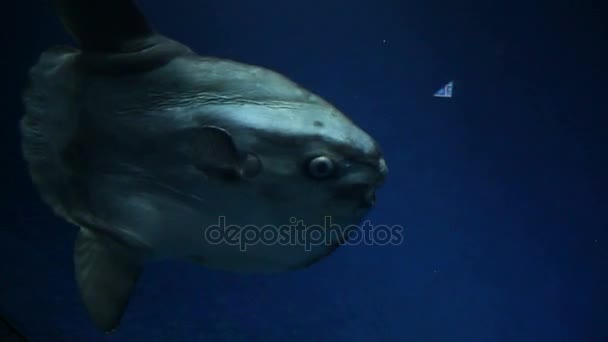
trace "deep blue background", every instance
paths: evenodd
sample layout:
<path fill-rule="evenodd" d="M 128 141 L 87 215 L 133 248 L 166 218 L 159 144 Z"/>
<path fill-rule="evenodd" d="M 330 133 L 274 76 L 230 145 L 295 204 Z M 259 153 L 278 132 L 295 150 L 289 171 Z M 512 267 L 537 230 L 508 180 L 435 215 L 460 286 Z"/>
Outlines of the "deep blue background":
<path fill-rule="evenodd" d="M 405 226 L 405 243 L 397 247 L 348 246 L 306 271 L 270 277 L 246 277 L 216 272 L 176 261 L 148 265 L 119 330 L 109 341 L 200 341 L 204 340 L 283 341 L 608 341 L 608 255 L 607 78 L 606 69 L 608 37 L 601 13 L 607 9 L 600 2 L 426 1 L 297 1 L 177 0 L 147 2 L 142 6 L 157 29 L 203 53 L 274 68 L 331 101 L 376 138 L 384 148 L 391 175 L 370 218 L 377 224 L 399 224 Z M 32 341 L 67 341 L 102 340 L 87 319 L 73 280 L 72 247 L 76 229 L 53 216 L 30 185 L 19 151 L 17 121 L 22 113 L 20 95 L 29 68 L 47 46 L 71 42 L 44 1 L 10 1 L 2 5 L 1 42 L 3 163 L 0 167 L 2 221 L 0 235 L 0 310 L 17 324 Z M 430 96 L 440 86 L 453 78 L 456 82 L 454 99 L 440 99 Z"/>

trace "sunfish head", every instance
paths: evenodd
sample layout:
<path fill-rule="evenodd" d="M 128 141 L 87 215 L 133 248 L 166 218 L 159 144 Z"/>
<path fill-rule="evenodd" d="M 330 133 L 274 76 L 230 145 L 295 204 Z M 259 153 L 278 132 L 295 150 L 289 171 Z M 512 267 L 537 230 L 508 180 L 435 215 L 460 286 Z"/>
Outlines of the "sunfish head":
<path fill-rule="evenodd" d="M 202 200 L 192 202 L 190 216 L 179 223 L 195 224 L 199 236 L 188 250 L 192 258 L 208 266 L 223 269 L 246 271 L 279 271 L 307 266 L 327 255 L 347 240 L 349 231 L 361 221 L 374 204 L 376 190 L 383 182 L 388 170 L 378 143 L 330 104 L 276 73 L 257 67 L 224 61 L 207 61 L 203 68 L 217 71 L 201 70 L 206 75 L 205 95 L 198 98 L 210 97 L 209 93 L 215 94 L 220 101 L 205 100 L 186 109 L 186 129 L 177 130 L 176 140 L 187 144 L 175 150 L 187 151 L 181 167 L 183 172 L 173 186 Z M 209 80 L 209 74 L 220 75 L 217 80 Z"/>

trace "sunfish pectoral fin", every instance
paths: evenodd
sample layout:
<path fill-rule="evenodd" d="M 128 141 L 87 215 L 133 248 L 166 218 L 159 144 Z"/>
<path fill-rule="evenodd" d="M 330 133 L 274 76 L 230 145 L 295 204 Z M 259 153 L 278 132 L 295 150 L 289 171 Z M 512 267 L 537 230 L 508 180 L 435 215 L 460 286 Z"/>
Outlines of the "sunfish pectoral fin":
<path fill-rule="evenodd" d="M 75 246 L 74 257 L 76 279 L 79 287 L 82 299 L 92 320 L 97 327 L 105 332 L 111 332 L 117 327 L 128 304 L 130 296 L 140 275 L 142 269 L 141 258 L 137 253 L 130 250 L 127 246 L 104 234 L 83 227 L 78 234 Z"/>
<path fill-rule="evenodd" d="M 195 166 L 209 177 L 238 178 L 241 176 L 241 168 L 242 158 L 241 154 L 238 150 L 232 137 L 227 131 L 222 128 L 211 126 L 205 126 L 192 129 L 192 133 L 190 143 L 192 154 L 192 159 Z"/>

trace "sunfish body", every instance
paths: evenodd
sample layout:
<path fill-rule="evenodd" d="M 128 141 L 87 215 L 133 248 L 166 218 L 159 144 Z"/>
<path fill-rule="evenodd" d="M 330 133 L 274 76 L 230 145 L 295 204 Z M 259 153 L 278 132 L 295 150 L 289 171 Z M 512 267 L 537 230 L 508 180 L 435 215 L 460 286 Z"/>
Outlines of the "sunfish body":
<path fill-rule="evenodd" d="M 278 272 L 301 269 L 315 263 L 344 243 L 348 227 L 360 223 L 374 203 L 374 192 L 388 172 L 377 143 L 330 104 L 277 73 L 266 69 L 226 60 L 198 56 L 186 46 L 152 31 L 134 4 L 123 0 L 88 1 L 82 0 L 56 0 L 55 5 L 64 24 L 79 42 L 79 48 L 60 47 L 47 50 L 30 72 L 30 86 L 24 96 L 26 114 L 21 123 L 23 150 L 33 180 L 45 202 L 58 214 L 80 228 L 74 252 L 75 273 L 83 301 L 95 325 L 105 332 L 117 328 L 144 262 L 155 259 L 176 258 L 190 260 L 214 269 L 243 272 Z M 312 226 L 324 236 L 323 243 L 306 241 Z"/>

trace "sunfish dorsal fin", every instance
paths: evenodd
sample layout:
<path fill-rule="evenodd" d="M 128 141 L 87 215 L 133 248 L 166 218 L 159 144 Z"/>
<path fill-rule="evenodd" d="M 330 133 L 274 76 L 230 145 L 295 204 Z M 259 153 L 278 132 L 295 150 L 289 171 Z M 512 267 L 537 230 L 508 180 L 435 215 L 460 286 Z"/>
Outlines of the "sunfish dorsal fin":
<path fill-rule="evenodd" d="M 126 45 L 134 41 L 145 38 L 154 34 L 142 13 L 139 10 L 133 0 L 53 0 L 54 6 L 65 27 L 75 38 L 84 51 L 123 52 Z"/>
<path fill-rule="evenodd" d="M 125 245 L 102 233 L 82 227 L 79 231 L 75 246 L 74 255 L 75 274 L 83 301 L 92 320 L 98 328 L 108 333 L 116 329 L 128 304 L 132 292 L 141 273 L 142 265 L 139 256 Z"/>

